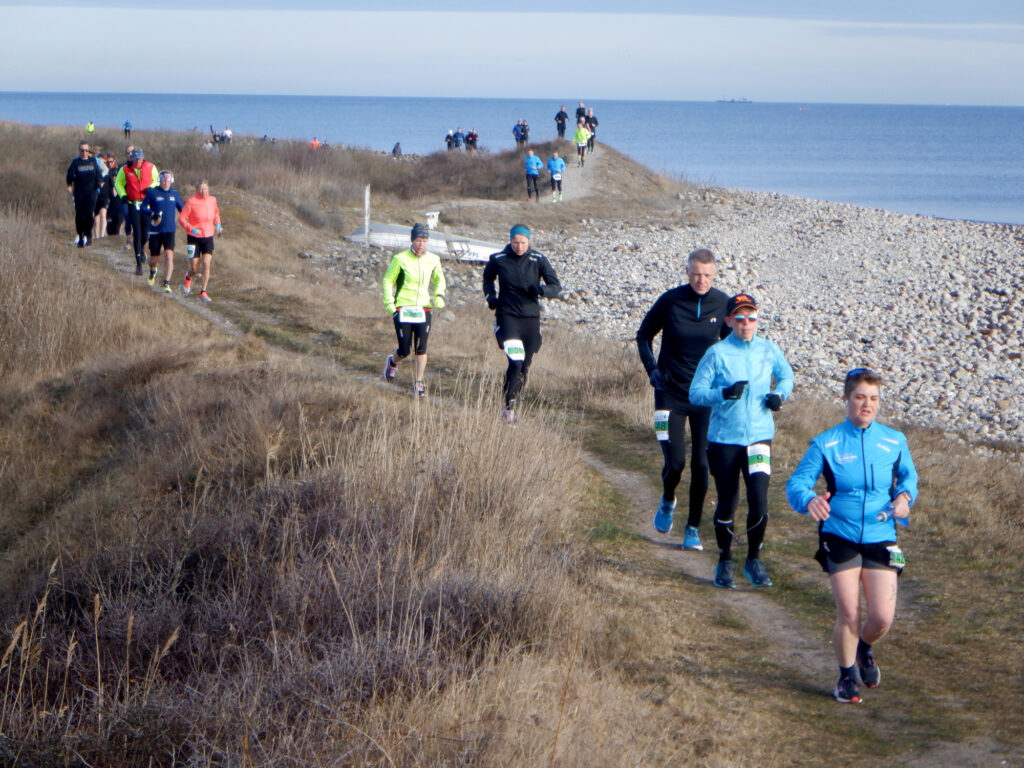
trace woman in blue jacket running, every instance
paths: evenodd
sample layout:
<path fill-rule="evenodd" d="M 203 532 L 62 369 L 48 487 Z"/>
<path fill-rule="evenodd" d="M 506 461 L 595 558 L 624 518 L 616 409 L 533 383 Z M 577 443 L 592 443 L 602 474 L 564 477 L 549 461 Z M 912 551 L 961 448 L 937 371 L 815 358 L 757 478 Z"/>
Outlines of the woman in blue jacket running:
<path fill-rule="evenodd" d="M 917 474 L 903 433 L 875 422 L 880 400 L 881 376 L 865 368 L 851 370 L 845 378 L 843 399 L 848 419 L 814 438 L 786 486 L 787 499 L 794 510 L 819 521 L 819 548 L 815 557 L 829 575 L 838 614 L 832 637 L 841 673 L 833 695 L 841 703 L 860 703 L 859 682 L 872 689 L 880 683 L 881 675 L 873 656 L 872 645 L 887 633 L 895 614 L 898 576 L 906 561 L 898 546 L 895 523 L 907 525 L 910 508 L 917 496 Z M 861 586 L 866 599 L 867 617 L 861 626 Z M 819 477 L 825 475 L 825 492 L 817 494 L 814 488 Z"/>

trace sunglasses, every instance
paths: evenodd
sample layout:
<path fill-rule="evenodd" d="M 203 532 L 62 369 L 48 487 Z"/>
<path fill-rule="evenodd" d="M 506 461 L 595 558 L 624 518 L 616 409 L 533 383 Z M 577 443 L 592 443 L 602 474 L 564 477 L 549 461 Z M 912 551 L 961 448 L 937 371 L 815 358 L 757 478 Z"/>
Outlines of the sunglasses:
<path fill-rule="evenodd" d="M 733 318 L 735 322 L 747 322 L 745 321 L 753 322 L 757 321 L 758 317 L 757 313 L 751 313 L 747 315 L 734 315 Z"/>

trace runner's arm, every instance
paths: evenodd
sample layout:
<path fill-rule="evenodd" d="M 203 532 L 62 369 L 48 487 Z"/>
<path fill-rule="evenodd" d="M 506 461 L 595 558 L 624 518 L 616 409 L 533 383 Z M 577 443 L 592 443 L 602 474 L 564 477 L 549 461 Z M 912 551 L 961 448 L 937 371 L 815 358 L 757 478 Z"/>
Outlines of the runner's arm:
<path fill-rule="evenodd" d="M 446 289 L 446 283 L 440 261 L 438 259 L 438 263 L 434 270 L 432 275 L 434 304 L 437 308 L 444 308 L 444 297 Z M 437 303 L 440 298 L 440 304 Z"/>
<path fill-rule="evenodd" d="M 653 340 L 656 335 L 661 332 L 664 326 L 664 311 L 662 299 L 658 299 L 645 316 L 636 334 L 635 338 L 640 359 L 648 376 L 657 368 L 657 362 L 653 352 Z"/>
<path fill-rule="evenodd" d="M 724 402 L 724 397 L 721 386 L 713 386 L 716 370 L 716 359 L 711 347 L 704 355 L 699 363 L 692 379 L 689 391 L 690 402 L 695 405 L 707 407 L 718 405 Z"/>
<path fill-rule="evenodd" d="M 394 292 L 395 282 L 401 269 L 401 263 L 397 253 L 392 259 L 382 279 L 383 304 L 386 310 L 389 314 L 393 314 L 396 310 Z"/>
<path fill-rule="evenodd" d="M 781 349 L 778 345 L 772 342 L 775 359 L 773 367 L 773 375 L 776 381 L 776 387 L 771 392 L 782 396 L 783 401 L 787 400 L 792 391 L 794 383 L 794 372 L 790 365 L 785 359 Z"/>
<path fill-rule="evenodd" d="M 553 267 L 545 256 L 541 256 L 539 260 L 540 268 L 540 276 L 544 283 L 543 288 L 539 295 L 551 300 L 558 297 L 562 287 Z"/>
<path fill-rule="evenodd" d="M 797 467 L 788 480 L 785 488 L 787 500 L 793 510 L 804 515 L 809 515 L 807 506 L 817 495 L 814 488 L 824 468 L 824 458 L 817 441 L 812 440 L 808 448 Z"/>
<path fill-rule="evenodd" d="M 493 309 L 496 305 L 498 300 L 496 290 L 495 281 L 497 277 L 497 267 L 493 255 L 489 260 L 483 271 L 482 284 L 482 289 L 486 300 L 489 307 Z"/>

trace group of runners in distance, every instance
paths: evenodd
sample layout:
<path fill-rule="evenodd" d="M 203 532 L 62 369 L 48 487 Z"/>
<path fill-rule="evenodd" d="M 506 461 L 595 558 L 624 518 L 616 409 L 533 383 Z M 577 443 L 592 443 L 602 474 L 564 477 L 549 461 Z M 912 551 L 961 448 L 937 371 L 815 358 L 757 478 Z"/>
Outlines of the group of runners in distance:
<path fill-rule="evenodd" d="M 76 227 L 75 245 L 83 249 L 99 237 L 119 235 L 123 221 L 127 247 L 135 254 L 135 274 L 141 276 L 148 266 L 147 286 L 155 285 L 161 262 L 163 266 L 162 291 L 170 294 L 177 227 L 181 226 L 187 234 L 187 264 L 181 290 L 186 295 L 190 295 L 194 279 L 200 279 L 199 299 L 204 302 L 212 301 L 207 291 L 211 273 L 214 238 L 223 232 L 218 204 L 205 178 L 195 183 L 195 194 L 183 203 L 179 192 L 173 188 L 174 176 L 170 170 L 160 170 L 146 158 L 141 148 L 128 145 L 124 164 L 118 165 L 113 154 L 93 153 L 89 142 L 79 142 L 79 154 L 70 164 L 66 173 L 66 184 L 74 202 Z M 130 135 L 131 125 L 125 122 L 125 136 Z"/>
<path fill-rule="evenodd" d="M 682 550 L 703 551 L 700 530 L 704 502 L 713 477 L 717 499 L 712 524 L 718 556 L 713 582 L 717 588 L 735 589 L 732 549 L 741 481 L 747 494 L 746 554 L 741 572 L 755 589 L 773 586 L 760 555 L 769 520 L 768 491 L 772 470 L 773 414 L 781 409 L 793 390 L 794 374 L 779 345 L 756 332 L 763 311 L 753 294 L 743 292 L 730 297 L 713 287 L 718 265 L 711 250 L 700 248 L 689 254 L 685 266 L 686 282 L 661 294 L 644 317 L 635 336 L 638 353 L 654 392 L 654 433 L 663 453 L 662 492 L 652 523 L 658 533 L 672 531 L 677 492 L 687 461 L 686 427 L 690 434 L 690 481 Z M 883 378 L 865 367 L 847 372 L 841 392 L 847 418 L 815 438 L 785 486 L 790 507 L 818 523 L 819 547 L 815 557 L 828 576 L 838 612 L 832 636 L 840 673 L 833 694 L 839 703 L 861 702 L 859 685 L 874 689 L 882 679 L 872 646 L 886 634 L 895 616 L 898 576 L 906 562 L 897 542 L 896 524 L 905 525 L 917 496 L 917 474 L 903 433 L 876 422 Z M 505 249 L 491 255 L 483 271 L 482 290 L 489 309 L 495 312 L 494 338 L 508 360 L 503 383 L 502 420 L 515 425 L 517 404 L 534 356 L 541 348 L 540 298 L 557 298 L 562 286 L 549 260 L 530 246 L 530 229 L 519 223 L 511 228 Z M 439 257 L 427 251 L 429 230 L 418 223 L 411 231 L 412 247 L 394 255 L 383 281 L 384 306 L 392 315 L 399 345 L 385 358 L 384 379 L 394 383 L 400 361 L 415 353 L 414 395 L 424 398 L 427 343 L 431 311 L 444 307 L 445 282 Z M 660 351 L 655 357 L 653 342 L 660 335 Z M 824 477 L 825 489 L 819 493 L 814 487 Z M 867 607 L 862 621 L 861 594 Z"/>

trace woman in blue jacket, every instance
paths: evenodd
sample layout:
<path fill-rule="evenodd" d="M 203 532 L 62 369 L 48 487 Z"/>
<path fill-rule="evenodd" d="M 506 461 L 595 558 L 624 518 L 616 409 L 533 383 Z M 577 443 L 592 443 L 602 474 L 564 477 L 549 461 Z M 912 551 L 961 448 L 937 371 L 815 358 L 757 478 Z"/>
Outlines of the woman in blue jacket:
<path fill-rule="evenodd" d="M 848 419 L 814 438 L 786 486 L 787 499 L 794 510 L 819 521 L 819 548 L 815 557 L 829 575 L 838 614 L 832 637 L 841 673 L 833 695 L 840 703 L 860 702 L 858 681 L 872 689 L 880 683 L 881 675 L 873 656 L 872 645 L 887 633 L 895 614 L 898 574 L 906 563 L 897 543 L 895 523 L 907 524 L 910 508 L 917 496 L 917 474 L 903 433 L 875 422 L 880 400 L 881 376 L 867 369 L 858 367 L 846 375 L 843 398 Z M 866 599 L 867 617 L 861 626 L 861 587 Z M 818 495 L 813 488 L 822 474 L 826 482 L 825 491 Z"/>

